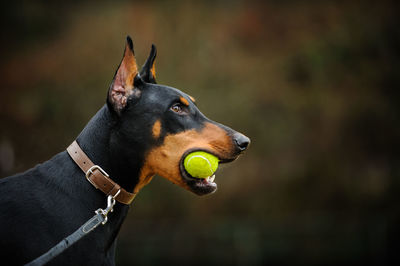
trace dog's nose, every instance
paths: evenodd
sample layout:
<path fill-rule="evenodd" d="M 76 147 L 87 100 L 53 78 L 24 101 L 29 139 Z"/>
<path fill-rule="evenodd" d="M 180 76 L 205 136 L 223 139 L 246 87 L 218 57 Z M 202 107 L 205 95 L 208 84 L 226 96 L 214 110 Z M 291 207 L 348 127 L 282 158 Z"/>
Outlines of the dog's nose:
<path fill-rule="evenodd" d="M 244 135 L 240 133 L 236 133 L 234 136 L 234 141 L 240 151 L 245 151 L 250 143 L 250 139 Z"/>

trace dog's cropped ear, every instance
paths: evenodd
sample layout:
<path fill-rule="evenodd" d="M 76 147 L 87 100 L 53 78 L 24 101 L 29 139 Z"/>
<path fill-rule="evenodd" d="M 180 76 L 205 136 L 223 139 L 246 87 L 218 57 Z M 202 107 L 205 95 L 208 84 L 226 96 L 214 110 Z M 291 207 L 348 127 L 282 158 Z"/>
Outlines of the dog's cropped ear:
<path fill-rule="evenodd" d="M 139 81 L 139 78 L 136 78 L 138 73 L 138 69 L 134 53 L 133 44 L 132 39 L 127 35 L 125 48 L 122 60 L 116 72 L 110 87 L 107 100 L 109 105 L 119 114 L 126 105 L 128 97 L 133 93 L 135 87 L 135 83 Z"/>
<path fill-rule="evenodd" d="M 150 54 L 146 61 L 142 67 L 141 72 L 140 70 L 140 75 L 143 80 L 148 83 L 152 83 L 155 84 L 156 82 L 155 62 L 155 60 L 157 52 L 156 48 L 154 44 L 152 44 Z"/>

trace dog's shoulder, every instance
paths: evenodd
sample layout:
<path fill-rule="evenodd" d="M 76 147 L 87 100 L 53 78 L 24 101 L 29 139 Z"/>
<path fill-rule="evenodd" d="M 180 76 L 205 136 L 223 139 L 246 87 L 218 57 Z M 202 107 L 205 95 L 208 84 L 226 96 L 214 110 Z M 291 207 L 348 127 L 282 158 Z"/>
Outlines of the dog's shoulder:
<path fill-rule="evenodd" d="M 66 191 L 62 191 L 72 186 L 63 186 L 69 181 L 68 178 L 72 176 L 75 169 L 66 152 L 61 152 L 49 160 L 37 165 L 30 169 L 24 172 L 0 179 L 0 210 L 5 217 L 17 217 L 25 214 L 30 215 L 45 205 L 55 201 Z"/>

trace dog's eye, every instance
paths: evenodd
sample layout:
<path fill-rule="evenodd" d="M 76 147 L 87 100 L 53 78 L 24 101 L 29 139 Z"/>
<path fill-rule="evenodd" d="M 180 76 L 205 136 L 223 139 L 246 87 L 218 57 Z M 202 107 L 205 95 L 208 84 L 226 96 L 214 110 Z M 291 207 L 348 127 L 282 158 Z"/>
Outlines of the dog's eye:
<path fill-rule="evenodd" d="M 178 103 L 174 104 L 171 108 L 171 110 L 175 112 L 180 114 L 184 112 L 182 104 Z"/>

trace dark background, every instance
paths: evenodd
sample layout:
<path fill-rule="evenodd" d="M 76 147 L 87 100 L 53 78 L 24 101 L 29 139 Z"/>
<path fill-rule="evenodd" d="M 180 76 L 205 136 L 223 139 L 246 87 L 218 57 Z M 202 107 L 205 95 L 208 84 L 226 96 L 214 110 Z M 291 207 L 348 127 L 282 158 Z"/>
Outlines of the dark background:
<path fill-rule="evenodd" d="M 385 265 L 398 263 L 400 169 L 399 88 L 400 32 L 397 20 L 399 7 L 394 1 L 146 1 L 135 2 L 121 1 L 8 1 L 1 4 L 0 117 L 0 173 L 1 177 L 25 170 L 65 149 L 105 101 L 107 89 L 122 55 L 126 34 L 132 35 L 139 65 L 145 61 L 152 42 L 158 46 L 157 81 L 182 89 L 195 97 L 201 110 L 208 116 L 248 135 L 253 141 L 246 155 L 231 165 L 222 167 L 217 176 L 219 192 L 200 198 L 157 177 L 136 198 L 120 235 L 117 256 L 117 265 L 164 265 L 171 263 L 178 265 L 338 265 L 362 263 L 366 265 Z"/>

